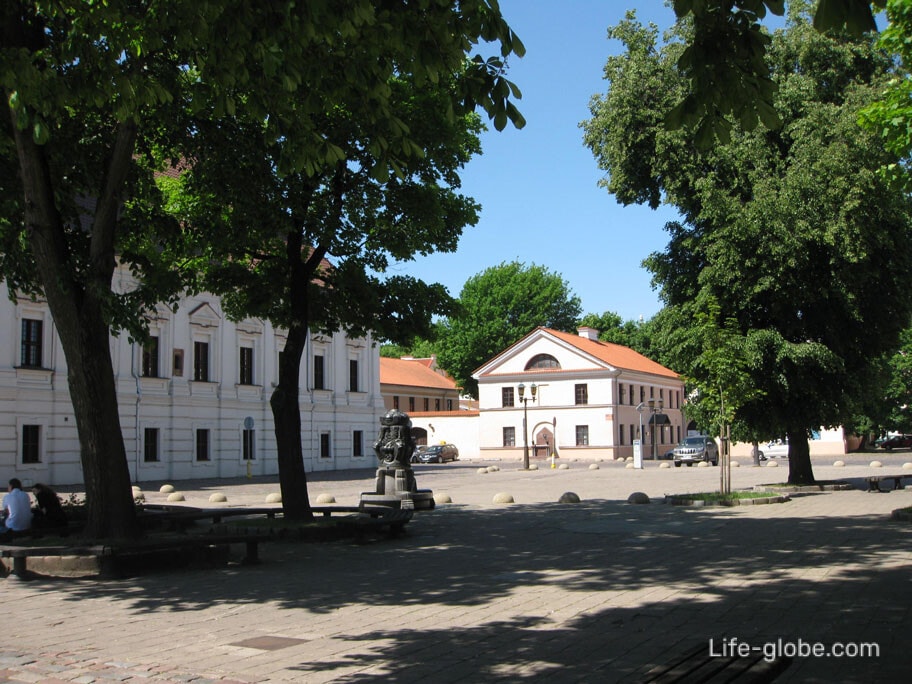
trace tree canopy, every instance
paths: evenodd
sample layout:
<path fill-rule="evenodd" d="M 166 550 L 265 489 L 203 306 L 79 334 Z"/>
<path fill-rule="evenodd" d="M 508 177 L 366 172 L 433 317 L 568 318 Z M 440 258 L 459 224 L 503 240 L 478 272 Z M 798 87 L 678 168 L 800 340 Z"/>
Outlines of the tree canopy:
<path fill-rule="evenodd" d="M 539 265 L 527 265 L 517 262 L 505 262 L 480 272 L 466 281 L 457 300 L 457 313 L 439 324 L 437 332 L 438 362 L 469 395 L 477 397 L 477 382 L 471 378 L 472 372 L 488 360 L 539 326 L 565 331 L 574 331 L 581 312 L 581 304 L 562 277 Z"/>
<path fill-rule="evenodd" d="M 631 17 L 610 31 L 628 47 L 624 54 L 608 59 L 605 74 L 611 85 L 606 95 L 592 98 L 592 118 L 585 122 L 585 141 L 608 176 L 602 183 L 624 203 L 670 204 L 683 218 L 666 226 L 671 238 L 666 251 L 649 256 L 647 263 L 670 314 L 660 317 L 660 325 L 670 326 L 661 339 L 676 342 L 662 360 L 694 380 L 714 385 L 728 374 L 744 386 L 740 373 L 748 369 L 756 394 L 737 392 L 736 417 L 757 434 L 789 434 L 791 449 L 790 482 L 813 481 L 807 442 L 808 431 L 844 422 L 858 402 L 873 365 L 894 348 L 911 312 L 909 239 L 912 235 L 912 208 L 908 198 L 877 172 L 895 158 L 877 136 L 862 131 L 857 124 L 859 111 L 877 97 L 894 73 L 890 56 L 874 49 L 871 40 L 832 37 L 816 32 L 801 14 L 792 14 L 787 29 L 771 35 L 765 58 L 775 89 L 774 107 L 783 124 L 773 131 L 729 119 L 730 138 L 706 150 L 695 129 L 667 130 L 665 119 L 687 91 L 678 68 L 689 28 L 679 27 L 683 38 L 659 47 L 655 28 L 644 28 Z M 743 357 L 731 373 L 706 354 L 705 342 L 719 335 Z"/>
<path fill-rule="evenodd" d="M 277 174 L 317 175 L 347 159 L 343 141 L 326 128 L 327 114 L 346 114 L 370 133 L 361 152 L 378 162 L 371 167 L 376 181 L 424 153 L 394 110 L 396 76 L 407 75 L 416 85 L 448 83 L 447 117 L 456 120 L 477 109 L 485 112 L 497 129 L 525 123 L 514 103 L 520 91 L 505 78 L 507 57 L 524 53 L 524 47 L 503 18 L 496 0 L 430 1 L 314 0 L 310 2 L 242 0 L 62 0 L 52 3 L 12 0 L 1 5 L 0 80 L 9 113 L 0 125 L 0 206 L 0 268 L 12 291 L 46 298 L 67 360 L 69 386 L 80 440 L 89 514 L 88 535 L 129 536 L 135 532 L 135 519 L 108 342 L 109 331 L 124 328 L 141 337 L 144 307 L 175 295 L 183 285 L 175 259 L 187 236 L 163 209 L 165 202 L 153 178 L 169 158 L 178 158 L 207 122 L 230 121 L 237 130 L 256 129 L 258 138 L 282 149 L 274 159 Z M 111 281 L 118 260 L 132 268 L 142 286 L 132 293 L 114 292 Z M 229 169 L 235 160 L 223 147 L 222 163 Z"/>

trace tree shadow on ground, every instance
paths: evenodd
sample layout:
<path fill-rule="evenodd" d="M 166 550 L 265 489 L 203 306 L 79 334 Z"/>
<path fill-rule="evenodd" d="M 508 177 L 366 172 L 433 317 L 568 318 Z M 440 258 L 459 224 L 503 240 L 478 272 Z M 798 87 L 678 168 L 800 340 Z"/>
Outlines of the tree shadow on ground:
<path fill-rule="evenodd" d="M 665 661 L 687 645 L 734 636 L 746 642 L 778 638 L 825 642 L 866 640 L 879 643 L 878 681 L 888 681 L 905 654 L 900 639 L 912 605 L 912 584 L 908 580 L 912 527 L 872 515 L 849 517 L 748 517 L 735 510 L 709 510 L 590 501 L 571 506 L 544 504 L 470 510 L 452 506 L 416 515 L 403 538 L 362 545 L 271 543 L 262 548 L 262 565 L 205 572 L 176 572 L 105 583 L 89 581 L 33 583 L 34 588 L 53 588 L 65 600 L 102 599 L 125 602 L 124 610 L 135 614 L 205 610 L 213 606 L 273 603 L 278 611 L 301 611 L 315 619 L 331 620 L 333 612 L 351 605 L 394 610 L 412 606 L 438 606 L 442 622 L 453 608 L 476 609 L 484 616 L 476 626 L 411 625 L 395 612 L 388 629 L 334 637 L 351 643 L 352 654 L 297 665 L 300 674 L 333 673 L 333 682 L 415 681 L 426 673 L 431 678 L 468 663 L 483 669 L 465 681 L 514 681 L 528 677 L 560 681 L 604 681 L 635 677 L 644 667 Z M 831 681 L 869 681 L 871 661 L 828 659 L 798 662 L 790 671 L 802 673 L 799 682 L 832 675 Z M 518 606 L 513 600 L 517 591 L 541 593 Z M 385 645 L 380 653 L 356 645 L 379 640 Z M 477 653 L 494 651 L 497 657 L 478 659 Z"/>

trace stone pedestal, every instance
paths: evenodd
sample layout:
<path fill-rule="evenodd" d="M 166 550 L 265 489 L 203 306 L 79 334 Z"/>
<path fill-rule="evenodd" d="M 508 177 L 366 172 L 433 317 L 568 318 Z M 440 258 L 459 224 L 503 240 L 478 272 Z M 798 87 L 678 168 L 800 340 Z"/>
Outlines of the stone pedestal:
<path fill-rule="evenodd" d="M 409 468 L 380 466 L 376 474 L 376 487 L 374 492 L 362 492 L 361 497 L 361 505 L 383 505 L 398 508 L 411 508 L 417 510 L 430 510 L 434 508 L 433 492 L 428 489 L 418 490 L 413 471 Z"/>

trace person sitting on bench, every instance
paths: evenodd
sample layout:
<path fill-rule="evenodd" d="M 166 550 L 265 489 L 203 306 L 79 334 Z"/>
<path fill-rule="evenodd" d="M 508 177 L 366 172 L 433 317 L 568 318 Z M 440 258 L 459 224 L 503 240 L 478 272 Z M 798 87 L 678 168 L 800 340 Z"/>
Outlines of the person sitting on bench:
<path fill-rule="evenodd" d="M 36 483 L 33 488 L 33 492 L 37 501 L 37 505 L 33 512 L 33 527 L 42 529 L 67 526 L 67 518 L 57 494 L 47 485 L 40 483 Z"/>
<path fill-rule="evenodd" d="M 3 532 L 3 537 L 11 537 L 13 532 L 25 531 L 31 528 L 32 521 L 31 500 L 28 494 L 22 490 L 21 481 L 17 478 L 11 478 L 8 487 L 9 493 L 4 496 L 2 503 L 2 511 L 5 518 Z"/>

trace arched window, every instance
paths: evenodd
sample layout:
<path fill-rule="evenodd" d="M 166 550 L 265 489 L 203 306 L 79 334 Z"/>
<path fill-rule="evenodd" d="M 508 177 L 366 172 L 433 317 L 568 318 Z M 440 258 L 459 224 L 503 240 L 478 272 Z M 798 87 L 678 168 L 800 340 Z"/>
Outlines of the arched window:
<path fill-rule="evenodd" d="M 539 369 L 560 369 L 560 365 L 556 358 L 548 354 L 540 354 L 535 356 L 525 365 L 525 371 Z"/>

